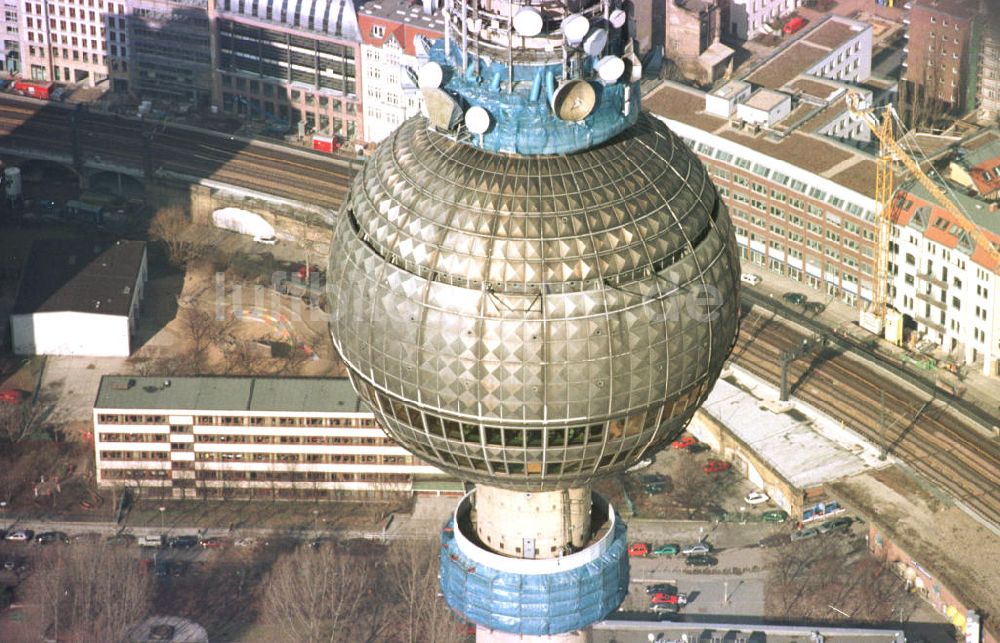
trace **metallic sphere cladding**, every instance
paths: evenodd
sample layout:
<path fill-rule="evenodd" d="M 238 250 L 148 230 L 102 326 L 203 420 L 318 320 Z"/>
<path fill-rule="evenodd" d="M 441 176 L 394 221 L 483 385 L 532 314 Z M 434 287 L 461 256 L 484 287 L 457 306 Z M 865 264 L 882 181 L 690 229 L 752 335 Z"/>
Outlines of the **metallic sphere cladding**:
<path fill-rule="evenodd" d="M 518 490 L 554 490 L 580 486 L 597 477 L 621 471 L 666 445 L 681 432 L 713 386 L 735 341 L 738 311 L 739 261 L 730 218 L 702 164 L 677 136 L 657 119 L 641 113 L 636 124 L 604 144 L 565 156 L 520 156 L 494 153 L 458 142 L 429 128 L 424 118 L 410 119 L 383 142 L 358 176 L 334 225 L 328 277 L 332 336 L 357 389 L 393 438 L 421 459 L 463 479 Z"/>

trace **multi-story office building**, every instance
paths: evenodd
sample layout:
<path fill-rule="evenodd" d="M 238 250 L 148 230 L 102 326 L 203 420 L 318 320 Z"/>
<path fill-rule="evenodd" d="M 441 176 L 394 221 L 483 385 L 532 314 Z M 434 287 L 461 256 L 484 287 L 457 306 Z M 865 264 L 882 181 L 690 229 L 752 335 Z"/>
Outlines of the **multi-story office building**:
<path fill-rule="evenodd" d="M 996 21 L 984 20 L 980 26 L 978 43 L 977 90 L 976 94 L 977 118 L 981 123 L 992 124 L 1000 124 L 1000 25 Z"/>
<path fill-rule="evenodd" d="M 21 3 L 20 22 L 22 73 L 27 77 L 37 80 L 50 80 L 94 86 L 108 79 L 110 73 L 116 71 L 127 72 L 127 64 L 122 66 L 128 54 L 125 0 L 114 2 L 107 0 L 52 0 L 44 2 L 25 2 Z M 112 59 L 108 57 L 108 50 L 112 50 Z"/>
<path fill-rule="evenodd" d="M 272 2 L 237 0 L 218 0 L 215 5 L 218 53 L 214 102 L 228 112 L 285 123 L 305 134 L 314 132 L 353 141 L 362 136 L 360 38 L 357 16 L 350 0 L 279 0 Z"/>
<path fill-rule="evenodd" d="M 1000 278 L 997 273 L 998 262 L 963 229 L 963 225 L 946 209 L 936 203 L 922 186 L 913 183 L 900 192 L 901 203 L 892 229 L 891 304 L 915 323 L 920 337 L 931 341 L 966 364 L 981 364 L 983 373 L 996 376 L 1000 353 Z M 950 190 L 951 199 L 994 245 L 1000 248 L 1000 220 L 995 206 Z"/>
<path fill-rule="evenodd" d="M 418 460 L 387 437 L 346 379 L 199 377 L 174 378 L 105 376 L 101 381 L 93 412 L 97 481 L 100 486 L 130 486 L 155 497 L 192 497 L 331 498 L 418 491 L 462 491 L 437 469 Z"/>
<path fill-rule="evenodd" d="M 743 259 L 764 269 L 783 274 L 856 307 L 872 299 L 875 227 L 875 162 L 871 155 L 833 139 L 865 139 L 864 124 L 849 120 L 844 99 L 847 83 L 868 80 L 871 63 L 871 27 L 852 20 L 831 16 L 787 49 L 751 70 L 747 76 L 708 94 L 667 82 L 643 100 L 653 112 L 667 119 L 668 125 L 688 142 L 711 172 L 733 218 Z"/>
<path fill-rule="evenodd" d="M 415 4 L 401 0 L 383 0 L 379 2 L 368 2 L 360 5 L 358 17 L 362 40 L 361 54 L 364 95 L 364 138 L 367 143 L 376 143 L 384 139 L 405 120 L 419 112 L 423 98 L 411 75 L 416 73 L 424 56 L 425 43 L 443 38 L 444 21 L 434 3 Z"/>
<path fill-rule="evenodd" d="M 126 88 L 119 83 L 128 82 L 127 89 L 141 98 L 204 106 L 210 102 L 212 89 L 211 40 L 207 0 L 129 0 L 129 15 L 127 19 L 127 41 L 131 44 L 127 79 L 117 79 L 119 92 Z"/>
<path fill-rule="evenodd" d="M 4 0 L 4 12 L 0 19 L 0 67 L 5 72 L 12 74 L 18 73 L 20 69 L 20 42 L 19 33 L 20 29 L 19 4 L 18 0 Z"/>
<path fill-rule="evenodd" d="M 905 71 L 904 79 L 913 89 L 914 101 L 929 99 L 948 106 L 958 112 L 972 106 L 975 99 L 976 84 L 974 70 L 978 56 L 972 38 L 979 0 L 914 0 L 908 19 Z"/>
<path fill-rule="evenodd" d="M 722 27 L 725 32 L 734 37 L 744 40 L 752 38 L 764 32 L 766 24 L 791 14 L 801 4 L 801 0 L 724 0 Z"/>

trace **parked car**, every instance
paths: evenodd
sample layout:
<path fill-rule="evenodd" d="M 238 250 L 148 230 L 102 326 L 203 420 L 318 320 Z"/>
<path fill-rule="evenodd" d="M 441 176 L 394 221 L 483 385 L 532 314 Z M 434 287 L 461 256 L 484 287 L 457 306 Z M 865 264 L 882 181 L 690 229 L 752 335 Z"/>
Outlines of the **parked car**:
<path fill-rule="evenodd" d="M 234 547 L 246 548 L 255 547 L 258 543 L 257 539 L 252 537 L 244 537 L 234 541 Z"/>
<path fill-rule="evenodd" d="M 687 601 L 686 594 L 660 592 L 651 596 L 650 603 L 653 604 L 664 604 L 685 605 Z"/>
<path fill-rule="evenodd" d="M 781 298 L 786 302 L 795 305 L 802 305 L 806 302 L 807 298 L 805 295 L 798 293 L 784 293 Z"/>
<path fill-rule="evenodd" d="M 699 542 L 697 543 L 689 544 L 684 546 L 681 551 L 686 556 L 710 553 L 712 549 L 711 545 L 706 542 Z"/>
<path fill-rule="evenodd" d="M 662 614 L 676 614 L 680 611 L 678 605 L 667 603 L 659 603 L 657 604 L 651 604 L 649 610 L 655 613 Z"/>
<path fill-rule="evenodd" d="M 654 458 L 650 457 L 641 460 L 635 464 L 626 469 L 627 472 L 635 472 L 651 466 L 654 462 Z"/>
<path fill-rule="evenodd" d="M 791 35 L 799 31 L 804 27 L 805 27 L 808 21 L 804 18 L 800 16 L 795 16 L 786 22 L 782 30 L 785 35 Z"/>
<path fill-rule="evenodd" d="M 650 551 L 650 545 L 647 543 L 639 542 L 630 544 L 628 548 L 628 555 L 631 557 L 644 557 L 649 555 Z"/>
<path fill-rule="evenodd" d="M 22 403 L 31 397 L 31 393 L 19 389 L 10 388 L 0 390 L 0 404 L 7 404 L 16 405 Z"/>
<path fill-rule="evenodd" d="M 763 492 L 757 491 L 752 491 L 744 497 L 744 502 L 750 505 L 755 505 L 765 503 L 769 500 L 769 496 Z"/>
<path fill-rule="evenodd" d="M 761 277 L 757 275 L 749 273 L 741 273 L 741 282 L 746 283 L 752 286 L 755 286 L 761 282 Z"/>
<path fill-rule="evenodd" d="M 685 559 L 685 564 L 689 566 L 700 567 L 713 566 L 718 563 L 717 559 L 711 556 L 700 554 L 698 555 L 690 556 Z"/>
<path fill-rule="evenodd" d="M 766 511 L 760 516 L 763 522 L 781 523 L 785 521 L 788 516 L 787 512 L 780 510 L 769 510 L 771 511 Z"/>
<path fill-rule="evenodd" d="M 792 541 L 797 541 L 811 538 L 820 535 L 820 532 L 818 528 L 807 528 L 798 531 L 792 532 L 790 537 Z"/>
<path fill-rule="evenodd" d="M 731 466 L 731 463 L 721 460 L 713 459 L 709 459 L 703 468 L 706 474 L 720 473 L 729 470 Z"/>
<path fill-rule="evenodd" d="M 648 474 L 640 476 L 640 481 L 643 485 L 643 490 L 648 494 L 653 495 L 663 493 L 667 491 L 667 477 L 661 474 Z"/>
<path fill-rule="evenodd" d="M 173 549 L 189 549 L 198 546 L 200 542 L 198 536 L 188 535 L 183 535 L 170 538 L 169 541 L 169 547 Z"/>
<path fill-rule="evenodd" d="M 141 547 L 154 547 L 158 548 L 164 546 L 165 539 L 163 535 L 142 535 L 137 540 L 138 545 Z"/>
<path fill-rule="evenodd" d="M 854 522 L 850 517 L 840 517 L 825 522 L 817 526 L 817 530 L 822 534 L 831 533 L 836 531 L 845 530 Z"/>
<path fill-rule="evenodd" d="M 16 542 L 26 542 L 32 540 L 34 533 L 32 530 L 21 529 L 19 530 L 13 530 L 7 533 L 4 540 Z"/>
<path fill-rule="evenodd" d="M 35 542 L 38 544 L 48 544 L 56 542 L 68 543 L 70 542 L 69 538 L 65 533 L 57 531 L 53 531 L 51 532 L 46 532 L 40 533 L 35 536 Z"/>
<path fill-rule="evenodd" d="M 221 548 L 225 546 L 226 542 L 223 538 L 215 537 L 205 538 L 201 539 L 199 543 L 201 547 L 206 549 L 213 548 Z"/>
<path fill-rule="evenodd" d="M 699 443 L 697 439 L 692 436 L 686 435 L 676 440 L 671 443 L 671 447 L 675 449 L 685 449 L 693 446 Z"/>
<path fill-rule="evenodd" d="M 652 553 L 653 556 L 675 556 L 680 553 L 681 549 L 678 544 L 663 544 L 656 548 Z"/>
<path fill-rule="evenodd" d="M 646 592 L 648 595 L 652 595 L 663 592 L 664 593 L 676 593 L 676 586 L 671 583 L 657 583 L 646 586 Z"/>

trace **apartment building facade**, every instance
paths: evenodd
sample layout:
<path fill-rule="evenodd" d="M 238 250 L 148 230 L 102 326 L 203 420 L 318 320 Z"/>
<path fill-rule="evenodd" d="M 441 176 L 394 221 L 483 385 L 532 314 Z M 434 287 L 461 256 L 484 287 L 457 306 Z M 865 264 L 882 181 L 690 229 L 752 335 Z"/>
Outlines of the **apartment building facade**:
<path fill-rule="evenodd" d="M 1000 22 L 987 20 L 982 24 L 978 34 L 978 60 L 976 81 L 977 85 L 976 94 L 977 118 L 980 123 L 995 125 L 1000 124 Z"/>
<path fill-rule="evenodd" d="M 316 133 L 335 136 L 347 141 L 359 140 L 363 131 L 360 47 L 361 41 L 356 14 L 351 0 L 282 0 L 263 2 L 257 0 L 218 0 L 215 5 L 214 18 L 217 31 L 218 53 L 213 102 L 227 112 L 250 118 L 261 118 L 286 124 L 302 134 Z"/>
<path fill-rule="evenodd" d="M 143 99 L 185 103 L 200 107 L 210 104 L 212 89 L 212 59 L 210 25 L 207 0 L 129 0 L 126 41 L 130 47 L 127 59 L 128 75 L 116 75 L 117 91 L 129 91 Z M 121 51 L 111 51 L 114 56 L 119 56 Z"/>
<path fill-rule="evenodd" d="M 915 323 L 920 338 L 933 342 L 960 361 L 968 365 L 978 364 L 985 375 L 997 376 L 1000 361 L 1000 277 L 997 273 L 998 262 L 966 232 L 953 215 L 934 201 L 922 186 L 914 183 L 899 193 L 899 202 L 892 231 L 890 304 Z M 951 194 L 952 199 L 996 246 L 1000 248 L 1000 214 L 995 206 L 957 192 Z"/>
<path fill-rule="evenodd" d="M 973 105 L 976 89 L 976 78 L 973 72 L 977 65 L 978 54 L 972 36 L 980 0 L 914 0 L 908 19 L 904 80 L 913 88 L 914 101 L 930 99 L 947 106 L 958 114 Z"/>
<path fill-rule="evenodd" d="M 127 58 L 128 50 L 125 0 L 118 2 L 102 0 L 46 0 L 42 2 L 21 2 L 19 20 L 21 72 L 27 78 L 95 86 L 108 80 L 112 72 L 127 73 Z M 113 48 L 115 53 L 109 59 L 108 52 Z"/>
<path fill-rule="evenodd" d="M 20 2 L 16 0 L 4 0 L 3 13 L 0 17 L 0 68 L 11 75 L 20 72 L 20 7 Z"/>
<path fill-rule="evenodd" d="M 751 39 L 764 32 L 768 23 L 782 18 L 794 12 L 801 4 L 801 0 L 723 0 L 722 29 L 731 36 L 743 40 Z"/>
<path fill-rule="evenodd" d="M 417 489 L 460 492 L 462 487 L 396 444 L 377 425 L 373 414 L 362 404 L 347 379 L 329 379 L 197 377 L 176 378 L 104 376 L 93 409 L 95 459 L 99 487 L 126 486 L 152 497 L 191 498 L 302 498 L 325 499 L 354 498 L 391 493 L 410 493 Z"/>
<path fill-rule="evenodd" d="M 414 4 L 401 0 L 382 0 L 361 5 L 358 16 L 361 36 L 361 67 L 363 79 L 364 139 L 366 143 L 377 143 L 383 140 L 406 119 L 419 113 L 422 103 L 422 96 L 413 78 L 425 58 L 427 44 L 444 37 L 444 20 L 434 3 Z"/>

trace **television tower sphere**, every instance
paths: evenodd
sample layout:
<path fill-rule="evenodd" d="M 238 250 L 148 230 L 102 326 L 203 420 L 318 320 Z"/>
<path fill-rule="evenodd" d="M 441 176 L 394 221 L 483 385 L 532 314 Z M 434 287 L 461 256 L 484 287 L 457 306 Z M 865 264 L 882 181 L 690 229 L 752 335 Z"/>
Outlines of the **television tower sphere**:
<path fill-rule="evenodd" d="M 684 428 L 713 385 L 736 340 L 739 262 L 730 219 L 704 168 L 685 143 L 657 119 L 640 113 L 631 125 L 600 144 L 564 155 L 496 153 L 440 133 L 423 118 L 411 118 L 382 143 L 357 177 L 338 216 L 332 238 L 328 279 L 332 309 L 331 333 L 356 387 L 393 438 L 422 459 L 460 478 L 513 490 L 546 491 L 584 486 L 594 478 L 624 470 L 672 441 Z"/>

